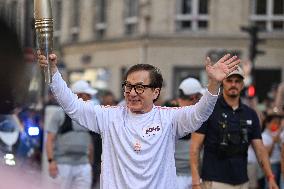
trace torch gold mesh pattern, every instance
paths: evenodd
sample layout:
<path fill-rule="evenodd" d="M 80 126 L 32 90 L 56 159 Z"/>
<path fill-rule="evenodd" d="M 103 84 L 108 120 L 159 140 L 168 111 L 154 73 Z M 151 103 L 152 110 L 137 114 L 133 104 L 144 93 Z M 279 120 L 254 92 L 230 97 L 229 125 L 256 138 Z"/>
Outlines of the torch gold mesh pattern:
<path fill-rule="evenodd" d="M 35 20 L 35 27 L 37 35 L 39 48 L 40 50 L 44 51 L 49 50 L 47 51 L 51 52 L 53 48 L 53 19 L 51 18 L 43 18 L 41 19 Z"/>

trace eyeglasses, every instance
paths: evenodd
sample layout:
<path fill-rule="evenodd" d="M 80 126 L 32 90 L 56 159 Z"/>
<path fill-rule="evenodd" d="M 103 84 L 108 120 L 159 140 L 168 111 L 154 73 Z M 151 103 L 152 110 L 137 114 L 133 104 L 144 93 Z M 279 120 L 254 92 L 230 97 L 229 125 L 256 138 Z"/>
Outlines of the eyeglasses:
<path fill-rule="evenodd" d="M 135 91 L 137 94 L 142 94 L 145 90 L 147 88 L 154 88 L 154 86 L 152 85 L 148 85 L 138 84 L 134 85 L 124 82 L 122 85 L 122 87 L 124 91 L 124 92 L 128 93 L 132 92 L 131 91 L 133 87 Z"/>

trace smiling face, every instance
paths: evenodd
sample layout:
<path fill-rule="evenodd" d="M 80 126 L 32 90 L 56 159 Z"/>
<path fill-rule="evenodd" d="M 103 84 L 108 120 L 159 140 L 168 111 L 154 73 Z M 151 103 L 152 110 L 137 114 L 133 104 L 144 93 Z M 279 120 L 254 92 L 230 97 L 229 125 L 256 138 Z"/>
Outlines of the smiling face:
<path fill-rule="evenodd" d="M 243 78 L 237 75 L 233 75 L 223 80 L 223 92 L 224 96 L 231 97 L 229 98 L 234 98 L 239 97 L 242 90 L 244 86 Z"/>
<path fill-rule="evenodd" d="M 150 112 L 153 106 L 153 101 L 158 97 L 160 89 L 158 88 L 153 88 L 145 87 L 144 92 L 140 94 L 136 93 L 135 89 L 133 88 L 128 92 L 124 92 L 126 103 L 131 112 L 136 113 L 145 113 Z M 137 71 L 130 73 L 127 77 L 125 82 L 128 84 L 133 85 L 139 85 L 137 84 L 144 85 L 151 85 L 151 81 L 149 72 L 148 71 L 140 70 L 142 71 Z"/>

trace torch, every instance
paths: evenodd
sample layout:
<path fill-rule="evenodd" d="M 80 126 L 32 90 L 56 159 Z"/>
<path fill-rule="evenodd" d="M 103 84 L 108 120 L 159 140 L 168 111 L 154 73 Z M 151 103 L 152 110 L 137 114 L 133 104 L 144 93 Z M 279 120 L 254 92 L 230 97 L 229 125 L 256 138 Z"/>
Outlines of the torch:
<path fill-rule="evenodd" d="M 45 82 L 49 84 L 50 84 L 52 80 L 51 69 L 50 70 L 49 55 L 53 49 L 53 22 L 51 6 L 50 0 L 34 0 L 34 12 L 35 24 L 36 36 L 37 48 L 46 56 L 48 63 L 48 67 L 44 68 L 44 72 Z"/>

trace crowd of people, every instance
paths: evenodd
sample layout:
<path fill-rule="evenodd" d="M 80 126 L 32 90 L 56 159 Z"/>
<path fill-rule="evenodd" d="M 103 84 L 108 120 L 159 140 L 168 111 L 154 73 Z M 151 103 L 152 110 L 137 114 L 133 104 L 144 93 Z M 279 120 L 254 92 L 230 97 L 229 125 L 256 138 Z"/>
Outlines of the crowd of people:
<path fill-rule="evenodd" d="M 181 136 L 175 136 L 174 153 L 174 160 L 176 179 L 176 188 L 181 189 L 191 188 L 196 189 L 226 189 L 233 188 L 264 189 L 279 188 L 283 187 L 284 153 L 284 132 L 283 100 L 282 83 L 271 92 L 264 111 L 260 110 L 256 103 L 256 97 L 250 98 L 241 95 L 243 84 L 244 74 L 240 66 L 229 74 L 222 81 L 219 95 L 211 115 L 204 122 L 199 129 L 187 132 Z M 63 188 L 100 188 L 100 181 L 103 146 L 101 135 L 84 128 L 70 118 L 59 105 L 50 90 L 50 97 L 45 107 L 48 117 L 42 126 L 47 134 L 45 142 L 47 154 L 49 174 L 56 186 Z M 184 79 L 179 86 L 176 98 L 164 102 L 163 107 L 174 108 L 192 106 L 198 102 L 207 91 L 197 79 L 189 77 Z M 71 85 L 71 91 L 84 101 L 90 101 L 94 107 L 98 103 L 107 109 L 125 106 L 127 102 L 119 103 L 111 91 L 98 91 L 92 88 L 88 82 L 81 80 Z M 138 94 L 141 86 L 144 91 L 148 87 L 143 84 L 137 86 L 130 84 L 125 90 Z M 142 149 L 141 140 L 136 139 L 133 145 L 134 150 L 138 155 Z M 19 121 L 24 120 L 22 112 L 18 114 Z M 159 182 L 154 188 L 160 188 Z M 139 101 L 136 96 L 132 101 Z M 151 130 L 146 126 L 146 132 Z M 158 133 L 154 128 L 152 132 Z M 152 183 L 147 186 L 151 188 Z M 116 181 L 112 184 L 116 185 Z"/>
<path fill-rule="evenodd" d="M 281 187 L 281 124 L 283 124 L 283 114 L 281 110 L 282 105 L 276 105 L 277 101 L 267 105 L 266 112 L 260 112 L 256 106 L 252 106 L 254 99 L 243 99 L 242 92 L 244 85 L 245 74 L 240 66 L 232 66 L 233 69 L 226 73 L 220 68 L 213 71 L 225 74 L 220 78 L 214 77 L 213 92 L 218 97 L 208 115 L 201 113 L 202 122 L 191 121 L 196 117 L 182 118 L 188 122 L 186 126 L 179 118 L 187 107 L 199 111 L 198 107 L 203 103 L 209 89 L 203 89 L 197 79 L 187 78 L 180 84 L 178 97 L 164 104 L 167 108 L 161 108 L 165 111 L 177 111 L 179 115 L 167 113 L 170 119 L 163 122 L 170 122 L 175 130 L 175 142 L 167 143 L 175 146 L 168 151 L 174 152 L 174 157 L 167 157 L 170 162 L 175 159 L 174 168 L 177 179 L 169 181 L 163 181 L 158 184 L 150 177 L 153 182 L 148 183 L 146 178 L 143 179 L 143 174 L 138 177 L 139 170 L 146 174 L 149 170 L 143 170 L 146 159 L 142 155 L 137 156 L 130 152 L 129 140 L 133 140 L 134 151 L 140 155 L 145 143 L 134 126 L 143 130 L 142 137 L 146 137 L 149 132 L 154 132 L 154 135 L 160 135 L 158 131 L 162 130 L 163 123 L 149 123 L 149 118 L 156 120 L 152 112 L 157 106 L 152 105 L 160 95 L 161 85 L 156 83 L 155 76 L 152 72 L 158 68 L 148 68 L 149 65 L 134 65 L 126 75 L 123 87 L 127 109 L 123 106 L 112 106 L 112 110 L 90 107 L 74 98 L 60 77 L 55 65 L 57 60 L 56 55 L 51 55 L 54 64 L 53 70 L 55 81 L 52 85 L 54 93 L 58 95 L 57 99 L 68 114 L 91 130 L 107 137 L 106 143 L 112 143 L 116 141 L 118 146 L 103 145 L 103 151 L 107 151 L 106 155 L 116 158 L 105 158 L 103 153 L 102 163 L 114 165 L 116 170 L 109 172 L 109 166 L 102 166 L 102 171 L 108 171 L 107 175 L 101 175 L 102 188 L 109 188 L 105 179 L 110 178 L 108 184 L 120 188 L 133 186 L 155 188 L 164 187 L 215 189 L 246 188 L 266 188 L 273 189 Z M 228 55 L 219 60 L 218 63 L 229 61 L 226 65 L 236 62 L 236 58 Z M 260 165 L 254 164 L 258 171 L 252 172 L 250 165 L 251 154 L 254 154 L 256 162 Z M 169 176 L 157 169 L 152 170 L 152 175 Z M 153 89 L 149 95 L 150 99 L 143 99 L 146 88 Z M 39 54 L 40 65 L 45 67 L 45 57 Z M 94 121 L 91 117 L 80 119 L 84 114 L 94 114 Z M 133 164 L 127 165 L 120 158 L 127 158 Z M 282 92 L 280 84 L 277 96 L 278 102 L 282 102 L 278 94 Z M 103 114 L 118 116 L 124 118 L 118 119 Z M 221 93 L 216 92 L 221 85 Z M 123 122 L 122 126 L 113 122 Z M 115 148 L 110 151 L 106 148 Z M 144 124 L 148 122 L 151 127 Z M 115 130 L 120 127 L 122 131 Z M 102 115 L 104 119 L 97 117 Z M 199 157 L 202 150 L 202 158 Z M 127 151 L 124 146 L 129 147 Z M 207 104 L 203 104 L 205 109 Z M 202 117 L 207 117 L 204 121 Z M 142 165 L 138 167 L 137 163 Z M 161 165 L 166 167 L 170 165 Z M 157 77 L 161 77 L 156 73 Z M 122 151 L 121 145 L 124 147 Z M 148 73 L 150 78 L 147 78 Z"/>
<path fill-rule="evenodd" d="M 184 161 L 190 161 L 190 165 L 184 166 L 191 174 L 185 174 L 185 171 L 182 172 L 183 178 L 189 177 L 186 182 L 178 180 L 179 188 L 206 188 L 216 189 L 225 188 L 238 188 L 261 189 L 283 187 L 282 175 L 284 164 L 282 145 L 284 134 L 283 93 L 282 84 L 273 88 L 269 93 L 265 108 L 261 110 L 257 105 L 257 97 L 248 97 L 243 95 L 245 72 L 239 67 L 236 71 L 232 72 L 222 83 L 222 92 L 209 119 L 195 132 L 191 134 L 190 141 L 185 143 L 191 148 L 184 147 L 183 152 L 187 154 L 189 151 L 190 156 L 182 156 Z M 183 140 L 183 138 L 177 141 L 176 155 L 177 178 L 180 174 L 179 168 L 181 159 L 179 155 L 181 150 L 179 148 L 180 144 Z M 164 104 L 168 106 L 182 106 L 178 97 Z M 181 82 L 179 89 L 183 88 L 185 83 L 193 78 L 189 78 Z M 199 86 L 191 82 L 188 88 L 193 90 Z M 192 95 L 188 95 L 186 99 L 188 103 L 193 101 Z M 198 96 L 203 93 L 197 93 Z"/>
<path fill-rule="evenodd" d="M 163 78 L 161 73 L 158 68 L 148 64 L 140 64 L 132 66 L 126 74 L 125 79 L 122 85 L 125 99 L 126 106 L 106 106 L 94 105 L 92 101 L 85 102 L 72 93 L 62 78 L 56 66 L 57 58 L 55 54 L 51 54 L 49 58 L 53 75 L 52 83 L 50 86 L 55 98 L 68 116 L 82 126 L 101 135 L 102 141 L 102 160 L 100 180 L 100 188 L 177 188 L 176 170 L 174 158 L 175 146 L 175 141 L 193 132 L 201 126 L 203 122 L 207 120 L 211 113 L 218 98 L 219 90 L 222 80 L 236 69 L 240 61 L 236 56 L 225 55 L 217 63 L 213 64 L 209 58 L 206 59 L 206 69 L 209 80 L 207 88 L 198 102 L 193 106 L 185 106 L 176 108 L 155 106 L 154 103 L 159 98 L 161 89 L 163 84 Z M 38 52 L 39 64 L 44 68 L 47 62 L 45 57 Z"/>
<path fill-rule="evenodd" d="M 45 132 L 47 137 L 44 141 L 48 166 L 48 172 L 54 184 L 53 188 L 66 189 L 96 188 L 109 189 L 118 188 L 209 189 L 273 189 L 284 188 L 284 91 L 284 83 L 280 84 L 270 95 L 270 99 L 266 101 L 265 109 L 259 109 L 255 98 L 242 97 L 245 75 L 240 65 L 240 58 L 228 54 L 223 56 L 217 62 L 213 62 L 207 57 L 205 61 L 205 68 L 209 83 L 205 89 L 198 80 L 190 77 L 183 80 L 178 87 L 178 96 L 172 100 L 166 101 L 161 107 L 155 104 L 160 96 L 163 84 L 163 78 L 159 68 L 148 64 L 140 64 L 134 65 L 128 70 L 122 83 L 124 97 L 123 101 L 119 103 L 111 91 L 103 91 L 99 92 L 91 87 L 87 81 L 80 80 L 71 85 L 70 90 L 57 69 L 57 57 L 53 53 L 49 57 L 52 74 L 52 82 L 50 86 L 50 98 L 45 107 L 44 116 L 37 117 L 28 113 L 28 120 L 32 120 Z M 16 66 L 14 71 L 8 66 L 2 74 L 1 86 L 8 93 L 1 93 L 0 110 L 1 120 L 4 114 L 5 121 L 0 120 L 0 142 L 5 143 L 5 139 L 9 139 L 7 143 L 13 146 L 17 141 L 18 137 L 25 133 L 19 129 L 24 123 L 25 114 L 18 113 L 15 104 L 18 100 L 14 92 L 22 89 L 26 85 L 17 83 L 20 78 L 15 81 L 14 72 L 18 73 L 22 70 Z M 9 60 L 10 64 L 18 65 L 23 56 L 19 50 L 17 56 L 10 55 L 15 52 L 14 45 L 7 53 L 0 56 L 2 62 Z M 38 62 L 41 67 L 47 67 L 46 57 L 38 51 Z M 16 172 L 7 171 L 7 175 L 0 172 L 3 177 L 9 176 L 9 182 Z M 7 50 L 7 46 L 0 46 L 2 52 Z M 7 188 L 15 185 L 12 181 L 10 185 L 0 186 Z M 23 187 L 28 187 L 31 177 L 28 182 L 24 182 Z M 26 154 L 33 153 L 27 150 L 21 152 Z M 11 124 L 19 125 L 19 128 L 11 127 Z M 31 126 L 32 134 L 36 132 L 35 128 Z"/>

